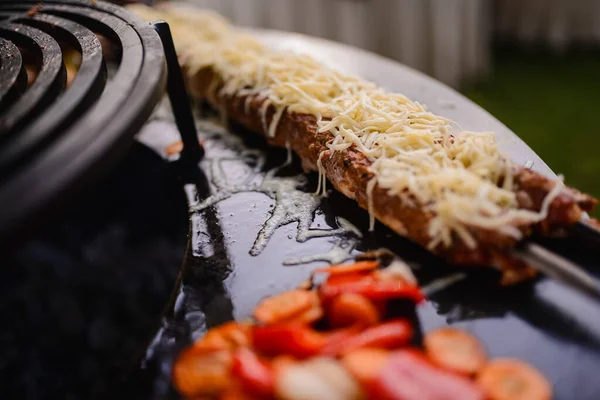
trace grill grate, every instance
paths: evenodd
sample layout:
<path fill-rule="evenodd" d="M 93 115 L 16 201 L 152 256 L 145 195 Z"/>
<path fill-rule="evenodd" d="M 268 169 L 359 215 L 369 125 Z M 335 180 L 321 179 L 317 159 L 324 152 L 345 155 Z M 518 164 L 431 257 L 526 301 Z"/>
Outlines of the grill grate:
<path fill-rule="evenodd" d="M 68 192 L 84 188 L 89 179 L 98 176 L 103 169 L 121 157 L 128 148 L 132 139 L 160 99 L 167 85 L 167 65 L 170 72 L 169 77 L 169 95 L 180 104 L 182 84 L 178 84 L 177 74 L 181 74 L 176 58 L 166 57 L 163 49 L 173 49 L 170 33 L 165 23 L 147 24 L 120 7 L 109 3 L 81 0 L 45 1 L 32 12 L 38 1 L 0 2 L 0 205 L 0 240 L 15 236 L 15 229 L 25 232 L 44 215 L 49 215 L 47 205 L 60 205 Z M 190 144 L 195 136 L 195 128 L 186 115 L 191 113 L 187 102 L 177 121 L 186 145 L 186 154 L 192 154 L 196 160 L 201 154 L 196 140 L 194 149 Z M 66 59 L 76 53 L 78 61 L 74 63 Z"/>

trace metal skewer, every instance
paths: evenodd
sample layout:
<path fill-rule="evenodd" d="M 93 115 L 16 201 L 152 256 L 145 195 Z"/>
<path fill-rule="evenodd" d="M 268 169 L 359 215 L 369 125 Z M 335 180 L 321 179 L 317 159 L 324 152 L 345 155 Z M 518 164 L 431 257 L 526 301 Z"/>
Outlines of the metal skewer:
<path fill-rule="evenodd" d="M 585 294 L 600 303 L 600 283 L 582 267 L 558 255 L 536 243 L 527 243 L 522 247 L 515 250 L 515 255 L 537 270 L 554 279 Z"/>

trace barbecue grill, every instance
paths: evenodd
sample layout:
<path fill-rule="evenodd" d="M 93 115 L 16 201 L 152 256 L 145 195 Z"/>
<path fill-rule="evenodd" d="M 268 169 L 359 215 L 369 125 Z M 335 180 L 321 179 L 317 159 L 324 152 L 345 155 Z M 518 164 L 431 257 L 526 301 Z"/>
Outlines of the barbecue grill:
<path fill-rule="evenodd" d="M 283 180 L 274 182 L 300 194 L 292 177 L 300 176 L 299 163 L 286 163 L 286 152 L 265 149 L 260 139 L 222 141 L 212 125 L 201 125 L 199 131 L 210 153 L 200 169 L 196 167 L 204 152 L 198 143 L 196 128 L 168 27 L 164 22 L 145 24 L 118 6 L 84 0 L 46 1 L 38 9 L 36 1 L 0 2 L 0 231 L 0 247 L 20 249 L 8 261 L 27 272 L 22 276 L 12 270 L 3 281 L 7 305 L 16 298 L 31 297 L 35 303 L 40 287 L 49 286 L 42 298 L 49 302 L 75 284 L 92 289 L 90 282 L 36 275 L 40 266 L 52 265 L 54 275 L 67 274 L 59 267 L 68 261 L 57 247 L 69 254 L 92 253 L 68 272 L 74 276 L 98 265 L 88 260 L 108 258 L 117 268 L 101 268 L 90 274 L 102 282 L 109 282 L 105 291 L 91 291 L 94 298 L 114 295 L 113 285 L 122 285 L 123 293 L 111 300 L 111 308 L 122 306 L 129 312 L 123 319 L 153 319 L 160 311 L 131 307 L 155 295 L 154 304 L 167 304 L 165 318 L 147 353 L 130 358 L 144 361 L 137 376 L 158 399 L 169 393 L 169 362 L 179 349 L 208 327 L 247 313 L 259 298 L 306 279 L 310 260 L 342 261 L 357 251 L 387 246 L 413 264 L 422 266 L 419 280 L 426 283 L 450 271 L 434 257 L 383 229 L 359 239 L 343 221 L 348 221 L 367 233 L 366 220 L 354 203 L 334 194 L 323 202 L 313 220 L 290 219 L 319 231 L 324 238 L 299 244 L 292 240 L 296 232 L 272 233 L 269 246 L 249 256 L 253 238 L 245 230 L 258 230 L 273 207 L 271 191 L 256 192 L 256 186 L 244 186 L 252 179 L 265 181 L 273 167 L 283 164 Z M 495 344 L 497 333 L 486 317 L 504 317 L 524 339 L 513 354 L 537 360 L 551 377 L 562 376 L 564 368 L 540 357 L 559 348 L 553 339 L 578 343 L 570 358 L 582 362 L 577 373 L 583 377 L 587 366 L 594 365 L 600 348 L 600 326 L 566 322 L 558 303 L 581 305 L 581 301 L 547 279 L 534 287 L 499 289 L 486 274 L 450 278 L 460 284 L 447 291 L 432 292 L 433 304 L 420 317 L 429 328 L 449 320 L 460 323 L 476 318 L 487 344 L 500 354 L 512 354 L 510 344 Z M 329 54 L 332 59 L 364 62 L 364 71 L 386 75 L 394 85 L 413 90 L 410 96 L 426 96 L 429 89 L 437 89 L 435 96 L 456 100 L 458 110 L 486 129 L 506 129 L 474 106 L 418 74 L 350 48 L 294 36 L 265 33 L 262 38 L 273 43 L 300 44 L 311 51 Z M 528 244 L 521 256 L 548 268 L 549 273 L 562 272 L 561 279 L 596 297 L 600 291 L 595 280 L 573 264 L 543 249 L 539 244 Z M 587 266 L 594 263 L 571 242 L 543 243 Z M 160 290 L 139 293 L 136 277 L 156 267 L 164 271 L 148 280 L 160 283 Z M 166 145 L 180 138 L 184 144 L 182 154 L 169 164 L 154 153 L 162 154 Z M 531 160 L 546 173 L 545 166 L 524 144 L 515 151 L 518 159 Z M 152 264 L 170 262 L 171 272 L 184 260 L 180 279 Z M 592 315 L 596 310 L 585 302 L 580 310 L 568 307 L 572 317 Z M 120 239 L 122 230 L 136 232 L 130 235 L 145 245 L 138 247 Z M 88 294 L 79 295 L 66 302 L 66 320 L 73 318 L 72 305 Z M 43 313 L 34 306 L 24 314 L 26 320 L 38 320 Z M 24 285 L 23 293 L 10 293 L 16 275 Z M 73 50 L 81 56 L 75 68 L 64 56 Z M 596 232 L 583 223 L 576 228 L 587 238 Z M 561 394 L 573 389 L 577 382 L 566 378 Z M 523 318 L 551 337 L 519 324 Z M 119 275 L 115 269 L 137 266 L 130 275 Z M 205 206 L 215 193 L 226 202 Z M 172 108 L 159 103 L 166 88 Z M 300 185 L 307 194 L 315 185 L 310 179 Z M 182 248 L 189 214 L 189 239 L 186 250 Z M 289 258 L 289 253 L 310 253 L 312 257 Z M 157 239 L 164 239 L 167 248 L 152 248 Z M 167 303 L 168 286 L 173 285 L 178 289 Z M 117 232 L 108 230 L 105 221 L 116 221 Z M 84 312 L 98 312 L 109 306 L 87 307 Z M 32 354 L 24 362 L 36 365 L 39 356 Z M 173 194 L 184 186 L 187 200 Z M 53 394 L 28 393 L 25 397 L 38 398 Z M 6 311 L 17 321 L 22 311 Z M 581 398 L 598 389 L 592 383 Z M 340 239 L 326 232 L 329 228 L 342 234 Z M 139 347 L 145 347 L 145 337 L 138 335 Z M 213 173 L 222 169 L 224 175 L 217 180 Z M 138 138 L 146 147 L 131 139 L 142 129 Z M 281 267 L 281 260 L 299 268 Z M 131 397 L 140 398 L 138 384 Z M 141 257 L 139 247 L 153 256 Z M 171 183 L 152 182 L 158 176 Z M 34 275 L 35 284 L 28 283 L 28 274 Z M 215 161 L 228 162 L 226 169 Z M 123 247 L 136 247 L 130 254 Z M 424 101 L 433 105 L 437 97 Z M 44 369 L 38 376 L 52 374 Z"/>
<path fill-rule="evenodd" d="M 42 398 L 104 396 L 152 332 L 173 285 L 184 250 L 187 223 L 185 203 L 176 180 L 161 158 L 132 140 L 167 89 L 177 112 L 177 132 L 186 144 L 180 163 L 195 163 L 202 155 L 167 23 L 146 24 L 118 6 L 102 2 L 69 0 L 65 1 L 22 1 L 0 2 L 0 205 L 0 247 L 5 255 L 0 291 L 3 303 L 11 306 L 2 310 L 2 344 L 5 350 L 0 367 L 3 376 L 0 397 Z M 45 332 L 43 340 L 33 332 Z"/>

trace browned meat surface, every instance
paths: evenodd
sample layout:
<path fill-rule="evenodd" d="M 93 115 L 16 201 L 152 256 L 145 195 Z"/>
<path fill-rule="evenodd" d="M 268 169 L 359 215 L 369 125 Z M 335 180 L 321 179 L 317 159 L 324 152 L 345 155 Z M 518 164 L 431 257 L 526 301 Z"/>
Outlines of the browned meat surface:
<path fill-rule="evenodd" d="M 335 188 L 346 196 L 357 201 L 362 208 L 368 209 L 367 185 L 373 176 L 369 170 L 370 162 L 363 154 L 353 148 L 331 154 L 325 145 L 332 137 L 330 133 L 317 133 L 315 116 L 305 114 L 284 113 L 273 138 L 267 137 L 267 128 L 275 112 L 274 106 L 267 110 L 266 123 L 262 120 L 260 110 L 264 100 L 253 98 L 246 109 L 246 97 L 217 97 L 213 91 L 216 85 L 211 85 L 213 78 L 211 70 L 205 68 L 187 82 L 191 93 L 197 99 L 207 100 L 211 105 L 226 114 L 228 118 L 259 134 L 265 136 L 269 144 L 285 148 L 286 142 L 301 159 L 305 170 L 316 171 L 320 153 L 325 151 L 321 160 L 328 179 Z M 504 282 L 509 283 L 534 275 L 533 271 L 510 256 L 508 252 L 517 243 L 513 238 L 494 231 L 476 228 L 470 228 L 479 245 L 475 250 L 469 249 L 459 240 L 449 249 L 441 245 L 431 250 L 451 263 L 467 266 L 490 265 L 504 271 Z M 387 191 L 375 186 L 373 198 L 373 211 L 376 218 L 391 229 L 423 246 L 427 246 L 431 239 L 428 233 L 428 225 L 433 215 L 423 208 L 404 203 L 399 197 L 388 195 Z M 539 229 L 546 234 L 551 234 L 565 229 L 579 220 L 583 211 L 589 211 L 595 206 L 596 200 L 573 189 L 567 189 L 552 202 L 547 219 L 537 226 L 521 226 L 523 233 L 530 234 L 533 229 Z M 518 197 L 521 208 L 539 210 L 545 197 L 554 186 L 554 181 L 520 167 L 514 170 L 514 178 L 519 188 Z"/>

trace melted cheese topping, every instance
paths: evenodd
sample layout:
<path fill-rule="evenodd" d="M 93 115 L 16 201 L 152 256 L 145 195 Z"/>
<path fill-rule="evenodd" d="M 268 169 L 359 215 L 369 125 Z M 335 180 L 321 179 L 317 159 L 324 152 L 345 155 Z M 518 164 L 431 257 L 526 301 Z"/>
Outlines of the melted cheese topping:
<path fill-rule="evenodd" d="M 389 93 L 370 82 L 329 69 L 309 56 L 273 50 L 261 45 L 256 39 L 234 28 L 216 14 L 180 6 L 156 9 L 132 5 L 134 11 L 148 20 L 163 19 L 170 23 L 178 53 L 189 74 L 193 75 L 203 68 L 210 67 L 220 79 L 213 87 L 221 86 L 221 95 L 248 96 L 265 100 L 261 109 L 265 134 L 274 136 L 283 111 L 316 115 L 319 132 L 330 132 L 333 138 L 327 145 L 330 152 L 342 152 L 352 147 L 366 156 L 372 163 L 370 169 L 374 176 L 367 188 L 372 227 L 374 222 L 372 194 L 376 186 L 414 207 L 424 207 L 433 217 L 429 226 L 430 247 L 449 246 L 457 236 L 470 248 L 477 247 L 477 242 L 468 228 L 473 227 L 494 230 L 517 239 L 522 237 L 518 225 L 538 222 L 546 217 L 550 203 L 561 192 L 562 184 L 558 183 L 547 197 L 540 213 L 518 209 L 510 161 L 501 154 L 494 133 L 460 131 L 451 121 L 428 111 L 426 107 L 399 94 Z M 325 175 L 320 154 L 318 162 L 319 174 L 319 188 L 325 193 Z M 275 106 L 277 110 L 268 127 L 266 113 L 270 106 Z"/>

